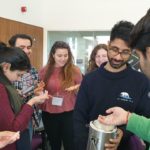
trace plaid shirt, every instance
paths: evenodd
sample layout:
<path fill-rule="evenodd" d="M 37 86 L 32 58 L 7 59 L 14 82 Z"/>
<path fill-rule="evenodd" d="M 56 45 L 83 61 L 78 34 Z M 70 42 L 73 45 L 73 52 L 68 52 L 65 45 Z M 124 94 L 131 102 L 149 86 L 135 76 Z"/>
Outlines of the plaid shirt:
<path fill-rule="evenodd" d="M 28 71 L 28 72 L 24 74 L 20 80 L 21 81 L 17 81 L 13 82 L 13 84 L 17 90 L 19 90 L 21 92 L 21 96 L 24 97 L 24 103 L 25 103 L 29 100 L 34 96 L 34 90 L 37 86 L 37 83 L 39 83 L 39 78 L 37 70 L 33 67 Z M 33 105 L 34 111 L 33 118 L 36 125 L 38 126 L 40 121 L 40 119 L 38 118 L 40 118 L 38 109 L 34 106 Z"/>

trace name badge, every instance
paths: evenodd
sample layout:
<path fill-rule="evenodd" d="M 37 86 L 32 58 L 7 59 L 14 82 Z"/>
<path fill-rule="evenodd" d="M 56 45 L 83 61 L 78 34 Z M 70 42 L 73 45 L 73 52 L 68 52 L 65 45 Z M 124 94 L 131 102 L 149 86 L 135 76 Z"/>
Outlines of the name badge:
<path fill-rule="evenodd" d="M 63 100 L 63 98 L 59 97 L 53 97 L 52 100 L 52 105 L 58 106 L 62 106 Z"/>

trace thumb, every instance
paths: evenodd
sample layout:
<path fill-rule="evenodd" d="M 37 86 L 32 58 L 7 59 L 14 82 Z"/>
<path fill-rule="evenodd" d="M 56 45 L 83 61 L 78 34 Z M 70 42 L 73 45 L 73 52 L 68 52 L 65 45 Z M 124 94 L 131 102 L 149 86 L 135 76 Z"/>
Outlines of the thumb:
<path fill-rule="evenodd" d="M 115 107 L 113 107 L 106 110 L 107 115 L 108 114 L 113 113 L 115 109 Z"/>

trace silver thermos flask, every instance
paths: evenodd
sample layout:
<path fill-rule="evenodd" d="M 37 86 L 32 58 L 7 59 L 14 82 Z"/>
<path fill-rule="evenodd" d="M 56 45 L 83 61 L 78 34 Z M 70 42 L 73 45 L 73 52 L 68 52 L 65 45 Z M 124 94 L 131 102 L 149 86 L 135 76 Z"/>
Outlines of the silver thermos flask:
<path fill-rule="evenodd" d="M 104 144 L 108 142 L 110 138 L 114 138 L 116 137 L 117 129 L 116 127 L 112 126 L 107 126 L 100 123 L 99 122 L 98 120 L 93 120 L 95 121 L 91 121 L 89 127 L 89 134 L 87 146 L 87 150 L 104 150 Z"/>

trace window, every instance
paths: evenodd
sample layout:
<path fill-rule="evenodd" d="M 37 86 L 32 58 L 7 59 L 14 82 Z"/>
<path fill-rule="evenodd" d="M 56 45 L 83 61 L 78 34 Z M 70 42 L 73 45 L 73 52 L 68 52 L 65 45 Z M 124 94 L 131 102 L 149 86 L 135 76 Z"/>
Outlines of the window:
<path fill-rule="evenodd" d="M 74 57 L 75 63 L 81 70 L 83 74 L 85 73 L 88 65 L 89 56 L 90 56 L 92 50 L 95 46 L 96 45 L 100 43 L 105 43 L 106 45 L 109 39 L 109 36 L 110 32 L 108 31 L 49 31 L 48 34 L 48 46 L 47 44 L 48 50 L 48 54 L 54 42 L 60 40 L 67 42 L 70 46 L 72 51 L 72 53 Z"/>

